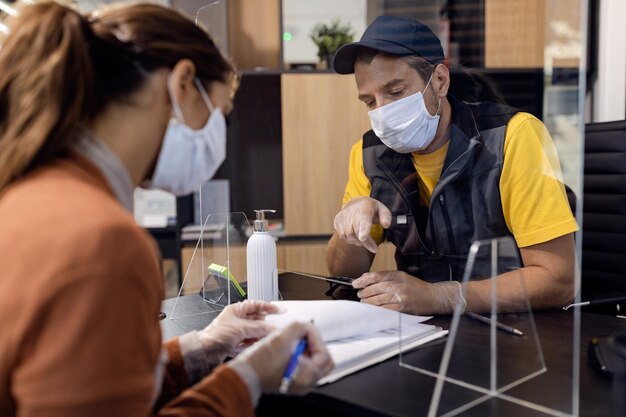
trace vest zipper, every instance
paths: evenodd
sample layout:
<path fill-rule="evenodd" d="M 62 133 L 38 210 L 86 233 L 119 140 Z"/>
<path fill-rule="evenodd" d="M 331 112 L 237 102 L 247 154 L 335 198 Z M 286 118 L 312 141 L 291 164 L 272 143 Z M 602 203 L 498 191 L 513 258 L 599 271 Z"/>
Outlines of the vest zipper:
<path fill-rule="evenodd" d="M 450 219 L 447 210 L 445 206 L 445 199 L 442 193 L 439 196 L 439 200 L 441 207 L 442 212 L 450 246 L 451 252 L 455 253 L 457 252 L 456 247 L 454 236 L 452 232 L 452 227 Z"/>
<path fill-rule="evenodd" d="M 440 192 L 441 188 L 442 188 L 453 180 L 459 175 L 460 171 L 457 171 L 454 175 L 448 178 L 445 178 L 443 182 L 438 182 L 433 191 L 431 198 L 437 196 Z M 471 143 L 469 148 L 466 150 L 456 159 L 449 165 L 446 171 L 448 170 L 462 158 L 467 154 L 473 151 L 473 148 L 480 143 L 476 140 L 477 136 L 470 139 Z M 444 172 L 441 174 L 443 175 L 446 173 Z"/>
<path fill-rule="evenodd" d="M 452 232 L 450 219 L 447 215 L 447 211 L 444 206 L 446 202 L 441 193 L 442 188 L 454 180 L 458 175 L 462 171 L 458 170 L 455 174 L 450 177 L 444 179 L 444 181 L 437 184 L 431 197 L 431 202 L 435 198 L 439 199 L 443 215 L 446 229 L 450 243 L 454 245 L 454 249 L 456 249 Z M 473 151 L 473 148 L 478 145 L 477 136 L 475 136 L 470 139 L 470 147 L 465 151 L 448 166 L 448 170 L 462 158 L 467 154 Z M 429 216 L 428 223 L 430 224 L 431 234 L 435 247 L 436 245 L 436 234 L 433 225 L 430 207 L 429 209 Z"/>
<path fill-rule="evenodd" d="M 407 206 L 413 217 L 413 221 L 415 225 L 417 238 L 420 244 L 430 252 L 433 253 L 432 248 L 425 244 L 420 235 L 419 230 L 416 223 L 417 220 L 416 213 L 413 212 L 413 206 L 405 192 L 403 187 L 397 179 L 385 164 L 385 163 L 381 161 L 379 156 L 376 163 L 378 167 L 382 170 L 400 194 L 400 195 Z"/>

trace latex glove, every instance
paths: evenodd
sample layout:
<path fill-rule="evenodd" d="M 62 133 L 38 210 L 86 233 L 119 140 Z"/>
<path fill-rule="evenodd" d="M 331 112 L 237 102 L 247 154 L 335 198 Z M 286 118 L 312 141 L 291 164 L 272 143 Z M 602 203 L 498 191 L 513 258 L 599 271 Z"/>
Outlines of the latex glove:
<path fill-rule="evenodd" d="M 318 331 L 312 325 L 305 323 L 293 323 L 281 331 L 277 331 L 268 337 L 256 343 L 228 364 L 236 365 L 237 362 L 244 362 L 251 367 L 258 377 L 261 385 L 261 390 L 265 393 L 277 393 L 281 380 L 297 344 L 301 338 L 306 337 L 308 345 L 307 350 L 300 358 L 299 363 L 294 375 L 294 379 L 289 391 L 290 394 L 304 395 L 313 388 L 318 380 L 330 372 L 334 366 L 331 358 Z"/>
<path fill-rule="evenodd" d="M 391 223 L 391 212 L 384 204 L 372 198 L 363 196 L 355 198 L 349 201 L 339 213 L 334 217 L 334 227 L 338 236 L 349 244 L 364 247 L 372 253 L 376 253 L 378 248 L 376 243 L 370 236 L 372 224 L 379 224 L 384 228 L 388 228 Z"/>
<path fill-rule="evenodd" d="M 220 363 L 227 355 L 236 353 L 235 348 L 243 344 L 247 344 L 268 335 L 275 327 L 263 321 L 267 314 L 279 312 L 279 308 L 271 303 L 255 300 L 246 300 L 228 306 L 203 330 L 199 332 L 201 343 L 208 356 L 217 358 Z"/>
<path fill-rule="evenodd" d="M 363 302 L 415 315 L 445 314 L 453 312 L 457 303 L 461 303 L 463 312 L 467 304 L 460 283 L 456 281 L 446 281 L 434 283 L 427 282 L 401 271 L 383 271 L 363 274 L 360 278 L 354 280 L 352 284 L 355 289 L 359 289 L 357 295 Z"/>

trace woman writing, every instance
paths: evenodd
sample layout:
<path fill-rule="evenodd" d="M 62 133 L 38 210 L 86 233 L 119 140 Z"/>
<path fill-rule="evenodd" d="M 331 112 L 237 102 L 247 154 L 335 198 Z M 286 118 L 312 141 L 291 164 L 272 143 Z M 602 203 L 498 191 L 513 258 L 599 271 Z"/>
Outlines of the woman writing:
<path fill-rule="evenodd" d="M 304 336 L 310 345 L 297 373 L 292 392 L 304 393 L 333 366 L 316 330 L 305 324 L 293 325 L 281 333 L 274 333 L 224 366 L 219 363 L 243 340 L 263 337 L 272 330 L 260 318 L 275 311 L 270 304 L 249 301 L 230 306 L 203 331 L 190 333 L 161 345 L 158 315 L 163 292 L 159 262 L 154 242 L 135 222 L 131 213 L 133 187 L 142 184 L 180 194 L 190 193 L 211 177 L 225 156 L 225 113 L 230 112 L 233 70 L 207 34 L 176 12 L 156 5 L 134 5 L 115 8 L 87 18 L 64 6 L 52 2 L 26 7 L 11 25 L 0 52 L 0 263 L 3 269 L 0 290 L 0 416 L 132 416 L 165 415 L 250 416 L 261 392 L 275 392 L 294 345 Z"/>

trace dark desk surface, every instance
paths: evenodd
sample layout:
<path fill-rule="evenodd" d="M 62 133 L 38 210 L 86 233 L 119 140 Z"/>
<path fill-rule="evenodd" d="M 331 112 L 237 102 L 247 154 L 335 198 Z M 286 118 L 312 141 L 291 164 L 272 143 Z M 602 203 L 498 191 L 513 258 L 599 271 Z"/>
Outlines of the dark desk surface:
<path fill-rule="evenodd" d="M 435 384 L 435 379 L 398 365 L 397 357 L 358 372 L 333 383 L 318 388 L 305 397 L 263 396 L 257 412 L 261 416 L 378 416 L 426 416 Z M 571 380 L 572 376 L 572 343 L 573 313 L 561 311 L 535 312 L 535 321 L 540 338 L 547 371 L 509 390 L 506 394 L 519 399 L 538 402 L 547 407 L 561 411 L 563 415 L 572 414 Z M 599 336 L 626 330 L 626 319 L 582 313 L 580 339 L 580 416 L 626 416 L 625 400 L 626 390 L 624 383 L 613 383 L 599 375 L 588 365 L 587 346 L 592 336 Z M 204 327 L 218 313 L 194 315 L 202 311 L 200 297 L 195 295 L 181 297 L 175 312 L 176 316 L 190 314 L 192 316 L 171 321 L 169 317 L 162 322 L 164 337 L 171 337 L 191 329 Z M 460 414 L 466 416 L 545 416 L 549 414 L 527 408 L 502 399 L 492 398 Z M 483 395 L 451 384 L 445 384 L 441 402 L 449 408 L 451 403 L 464 404 Z M 487 335 L 490 327 L 463 317 L 461 323 L 471 336 L 477 338 Z M 437 346 L 413 351 L 404 356 L 407 362 L 423 360 L 426 355 L 433 355 L 433 349 L 443 349 L 444 342 Z M 471 359 L 489 346 L 478 344 L 462 354 Z M 448 329 L 451 318 L 443 315 L 428 322 Z M 170 316 L 174 300 L 165 300 L 163 310 Z M 515 323 L 515 316 L 508 322 Z"/>

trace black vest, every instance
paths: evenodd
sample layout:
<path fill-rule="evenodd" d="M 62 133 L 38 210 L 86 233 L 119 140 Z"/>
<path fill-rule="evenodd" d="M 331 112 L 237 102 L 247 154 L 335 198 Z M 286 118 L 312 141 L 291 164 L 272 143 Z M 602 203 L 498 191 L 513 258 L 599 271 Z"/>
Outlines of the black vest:
<path fill-rule="evenodd" d="M 518 109 L 495 103 L 465 103 L 449 97 L 452 108 L 452 121 L 450 131 L 450 141 L 441 176 L 431 196 L 429 207 L 422 207 L 419 203 L 419 187 L 418 178 L 410 154 L 400 154 L 385 146 L 371 130 L 363 136 L 363 157 L 364 169 L 372 188 L 370 196 L 386 205 L 393 214 L 391 227 L 385 231 L 385 238 L 396 246 L 395 256 L 398 269 L 430 282 L 452 279 L 461 280 L 471 243 L 475 241 L 512 235 L 505 223 L 500 196 L 499 185 L 503 162 L 503 149 L 507 124 Z M 489 255 L 482 260 L 479 255 L 473 276 L 490 276 Z M 510 259 L 510 265 L 501 260 L 498 273 L 520 266 L 519 259 Z"/>

